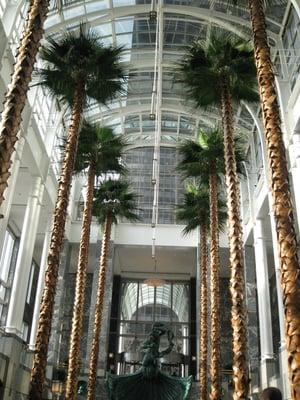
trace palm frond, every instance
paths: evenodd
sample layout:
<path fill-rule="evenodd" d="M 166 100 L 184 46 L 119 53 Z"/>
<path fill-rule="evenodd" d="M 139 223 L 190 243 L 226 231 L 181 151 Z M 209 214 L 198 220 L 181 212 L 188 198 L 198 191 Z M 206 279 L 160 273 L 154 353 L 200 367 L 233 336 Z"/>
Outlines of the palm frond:
<path fill-rule="evenodd" d="M 78 32 L 72 31 L 64 33 L 59 39 L 48 38 L 47 43 L 40 49 L 40 57 L 44 63 L 44 67 L 37 71 L 40 76 L 40 84 L 48 88 L 49 92 L 57 97 L 61 100 L 71 104 L 73 100 L 75 91 L 79 81 L 83 81 L 85 84 L 87 100 L 91 97 L 101 103 L 105 104 L 123 91 L 123 84 L 126 79 L 125 73 L 120 64 L 120 59 L 122 52 L 122 47 L 104 46 L 99 39 L 98 34 L 91 29 L 86 29 L 82 24 Z"/>
<path fill-rule="evenodd" d="M 183 234 L 186 235 L 190 233 L 202 225 L 206 225 L 207 229 L 210 225 L 210 203 L 208 186 L 196 184 L 189 184 L 184 195 L 183 203 L 177 206 L 177 221 L 186 225 L 183 230 Z M 219 195 L 218 202 L 218 208 L 219 230 L 223 232 L 225 225 L 227 219 L 226 204 L 223 198 Z"/>
<path fill-rule="evenodd" d="M 180 162 L 178 163 L 177 170 L 182 174 L 184 178 L 193 177 L 199 178 L 201 182 L 208 183 L 212 162 L 216 162 L 217 174 L 220 176 L 224 175 L 225 171 L 224 149 L 223 138 L 223 131 L 217 126 L 214 128 L 205 130 L 199 130 L 196 141 L 188 140 L 181 143 L 178 149 L 180 157 Z M 242 164 L 245 160 L 245 142 L 241 135 L 235 135 L 235 151 L 238 173 L 243 175 L 244 171 Z"/>
<path fill-rule="evenodd" d="M 125 166 L 122 162 L 122 157 L 127 144 L 125 138 L 120 135 L 115 135 L 112 129 L 107 127 L 103 127 L 97 124 L 91 124 L 84 120 L 80 133 L 75 165 L 75 172 L 79 173 L 89 167 L 93 163 L 96 170 L 96 175 L 98 176 L 104 173 L 111 172 L 116 172 L 120 174 L 125 174 L 127 170 Z"/>
<path fill-rule="evenodd" d="M 187 96 L 194 101 L 197 107 L 207 107 L 210 105 L 220 103 L 220 85 L 221 81 L 225 76 L 229 84 L 233 100 L 238 102 L 242 100 L 255 101 L 259 100 L 256 78 L 256 71 L 253 54 L 253 48 L 250 42 L 246 41 L 235 35 L 218 30 L 213 30 L 208 41 L 195 41 L 188 49 L 177 70 L 178 80 L 184 84 Z"/>
<path fill-rule="evenodd" d="M 177 210 L 176 214 L 177 218 L 177 221 L 186 225 L 183 231 L 183 234 L 186 235 L 193 231 L 201 225 L 209 226 L 209 192 L 207 186 L 202 186 L 190 184 L 189 185 L 184 195 L 183 203 L 177 206 Z"/>
<path fill-rule="evenodd" d="M 112 216 L 113 223 L 117 224 L 119 218 L 123 217 L 132 222 L 137 222 L 141 220 L 138 214 L 137 202 L 138 196 L 131 191 L 129 183 L 123 180 L 116 180 L 109 179 L 100 186 L 95 192 L 95 199 L 93 205 L 93 213 L 97 218 L 100 224 L 104 223 L 108 215 Z"/>

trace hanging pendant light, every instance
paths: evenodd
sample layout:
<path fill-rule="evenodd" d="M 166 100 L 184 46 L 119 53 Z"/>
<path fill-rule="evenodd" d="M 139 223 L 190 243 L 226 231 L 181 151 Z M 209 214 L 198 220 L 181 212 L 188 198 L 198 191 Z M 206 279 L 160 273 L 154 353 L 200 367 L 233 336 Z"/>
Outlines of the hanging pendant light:
<path fill-rule="evenodd" d="M 154 259 L 154 270 L 153 277 L 150 277 L 145 280 L 144 281 L 143 283 L 149 286 L 156 287 L 160 287 L 165 285 L 166 283 L 166 281 L 165 280 L 158 277 L 157 276 L 157 261 L 158 260 Z"/>

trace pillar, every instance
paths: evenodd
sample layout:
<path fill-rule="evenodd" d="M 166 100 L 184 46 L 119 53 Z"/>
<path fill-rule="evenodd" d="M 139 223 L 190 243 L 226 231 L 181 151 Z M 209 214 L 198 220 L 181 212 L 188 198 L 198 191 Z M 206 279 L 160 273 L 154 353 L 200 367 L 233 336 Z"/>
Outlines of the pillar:
<path fill-rule="evenodd" d="M 285 317 L 284 312 L 282 291 L 281 284 L 281 274 L 277 241 L 277 236 L 274 215 L 273 211 L 270 212 L 271 230 L 272 240 L 274 256 L 274 260 L 276 275 L 276 281 L 278 304 L 279 323 L 280 331 L 280 345 L 279 354 L 280 372 L 282 387 L 283 399 L 286 400 L 291 399 L 291 392 L 289 382 L 288 366 L 285 335 Z M 272 210 L 272 195 L 273 194 L 269 193 L 269 206 Z"/>
<path fill-rule="evenodd" d="M 289 148 L 289 152 L 291 168 L 291 172 L 292 176 L 294 191 L 294 196 L 296 209 L 296 213 L 295 217 L 297 217 L 298 227 L 300 230 L 300 190 L 299 192 L 298 187 L 300 180 L 300 132 L 295 132 L 292 138 L 293 143 Z"/>
<path fill-rule="evenodd" d="M 259 317 L 260 340 L 261 358 L 261 385 L 263 389 L 269 385 L 269 379 L 272 374 L 273 363 L 270 361 L 273 360 L 272 322 L 271 317 L 270 297 L 269 288 L 268 269 L 266 245 L 263 230 L 263 219 L 257 219 L 253 228 L 254 238 L 254 246 L 256 269 L 256 279 Z"/>
<path fill-rule="evenodd" d="M 6 332 L 16 334 L 20 336 L 22 335 L 22 326 L 25 303 L 33 253 L 41 207 L 41 202 L 44 186 L 40 177 L 35 177 L 33 183 L 33 188 L 31 193 L 28 198 L 21 234 L 20 243 L 15 272 L 10 296 L 10 300 L 6 325 Z"/>
<path fill-rule="evenodd" d="M 30 336 L 29 346 L 30 350 L 35 350 L 36 335 L 37 331 L 39 315 L 40 307 L 41 300 L 44 287 L 45 272 L 47 265 L 47 260 L 49 247 L 51 235 L 52 221 L 52 214 L 48 216 L 48 221 L 47 228 L 45 234 L 40 264 L 40 268 L 37 287 L 36 296 L 33 315 Z"/>
<path fill-rule="evenodd" d="M 21 159 L 25 142 L 24 138 L 20 138 L 16 146 L 16 150 L 13 156 L 13 161 L 11 169 L 11 175 L 8 182 L 8 186 L 4 194 L 5 199 L 2 204 L 0 210 L 0 214 L 4 217 L 0 219 L 0 253 L 1 253 L 3 245 L 9 217 L 16 185 L 19 172 L 20 168 Z"/>
<path fill-rule="evenodd" d="M 251 392 L 255 390 L 259 387 L 259 373 L 260 369 L 259 348 L 259 331 L 258 310 L 256 290 L 256 273 L 255 262 L 254 247 L 249 245 L 244 245 L 245 269 L 246 295 L 246 300 L 248 316 L 248 337 L 249 359 L 251 383 Z"/>

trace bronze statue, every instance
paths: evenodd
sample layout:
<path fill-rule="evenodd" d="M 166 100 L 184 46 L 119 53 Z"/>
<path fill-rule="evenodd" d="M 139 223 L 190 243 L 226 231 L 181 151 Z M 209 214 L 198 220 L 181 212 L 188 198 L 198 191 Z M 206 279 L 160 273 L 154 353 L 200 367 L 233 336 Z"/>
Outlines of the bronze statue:
<path fill-rule="evenodd" d="M 143 344 L 141 349 L 145 354 L 142 362 L 142 366 L 136 373 L 120 376 L 113 375 L 109 373 L 107 379 L 107 386 L 110 400 L 184 400 L 188 399 L 192 380 L 192 377 L 184 378 L 174 377 L 160 371 L 158 363 L 158 359 L 171 352 L 174 346 L 173 340 L 174 335 L 165 323 L 156 322 L 153 326 L 151 331 L 147 339 Z M 169 345 L 164 351 L 159 350 L 161 335 L 167 334 Z"/>

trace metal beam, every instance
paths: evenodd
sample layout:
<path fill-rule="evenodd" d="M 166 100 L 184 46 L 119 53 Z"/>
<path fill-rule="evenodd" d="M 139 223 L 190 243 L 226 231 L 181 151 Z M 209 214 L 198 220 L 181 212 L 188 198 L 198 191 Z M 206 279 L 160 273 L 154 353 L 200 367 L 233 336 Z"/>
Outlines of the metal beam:
<path fill-rule="evenodd" d="M 212 23 L 220 27 L 247 39 L 250 39 L 250 31 L 248 36 L 245 32 L 245 26 L 250 30 L 250 21 L 244 19 L 233 15 L 214 10 L 197 7 L 173 5 L 166 5 L 163 12 L 171 14 L 188 16 L 200 21 L 202 20 L 208 23 Z M 150 5 L 147 4 L 140 5 L 124 6 L 90 12 L 84 16 L 89 22 L 92 27 L 103 23 L 111 22 L 117 18 L 121 18 L 146 14 L 150 11 Z M 82 21 L 83 14 L 73 12 L 74 17 L 71 17 L 67 20 L 63 20 L 50 26 L 46 22 L 46 33 L 48 34 L 55 33 L 64 28 L 66 24 L 71 25 L 75 25 Z M 268 29 L 268 36 L 277 41 L 278 35 Z M 83 5 L 85 3 L 76 3 L 65 8 L 69 11 L 69 10 Z M 279 23 L 267 17 L 267 20 L 276 25 L 281 26 Z M 88 3 L 90 4 L 99 2 L 99 0 L 94 0 Z M 48 21 L 51 21 L 51 16 L 54 13 L 50 13 Z"/>

